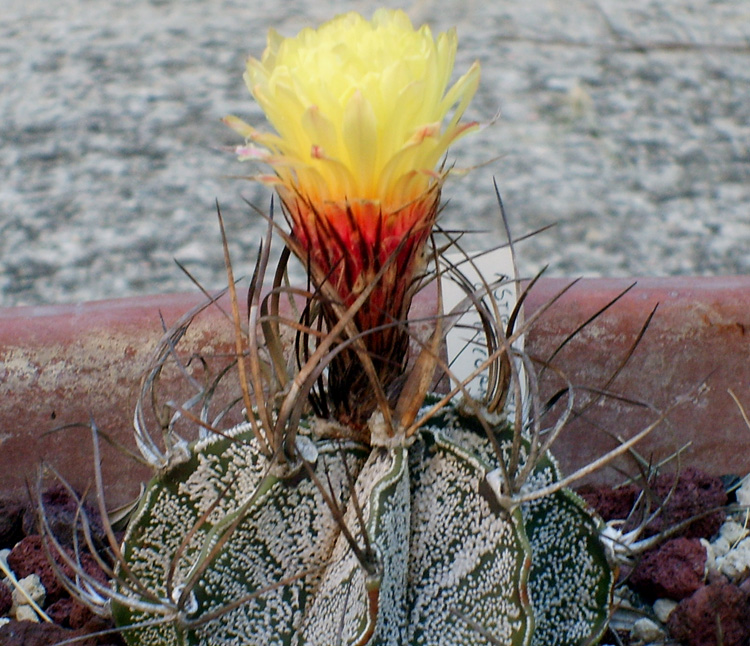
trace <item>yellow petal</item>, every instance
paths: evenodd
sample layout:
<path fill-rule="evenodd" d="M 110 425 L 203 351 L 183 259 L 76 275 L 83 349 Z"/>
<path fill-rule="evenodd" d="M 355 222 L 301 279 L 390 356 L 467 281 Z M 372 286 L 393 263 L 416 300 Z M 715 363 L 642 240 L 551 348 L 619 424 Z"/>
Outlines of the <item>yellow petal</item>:
<path fill-rule="evenodd" d="M 374 197 L 372 184 L 373 170 L 377 155 L 378 141 L 376 116 L 369 101 L 359 90 L 355 90 L 345 107 L 342 128 L 342 139 L 347 149 L 349 160 L 349 167 L 355 170 L 353 174 L 357 182 L 358 195 L 349 197 L 361 197 L 370 198 Z"/>
<path fill-rule="evenodd" d="M 331 121 L 320 109 L 317 105 L 312 105 L 305 110 L 301 118 L 301 125 L 310 141 L 312 146 L 317 146 L 323 149 L 326 155 L 330 155 L 335 156 L 338 151 L 338 137 L 335 125 Z"/>
<path fill-rule="evenodd" d="M 450 122 L 447 127 L 447 129 L 454 127 L 465 111 L 477 90 L 480 78 L 480 67 L 478 61 L 475 61 L 470 68 L 453 86 L 447 93 L 441 104 L 441 108 L 447 112 L 458 100 L 458 105 Z"/>
<path fill-rule="evenodd" d="M 245 149 L 245 157 L 265 161 L 276 168 L 283 180 L 294 183 L 294 190 L 303 194 L 308 190 L 304 183 L 311 181 L 309 191 L 322 199 L 375 199 L 391 204 L 404 197 L 404 186 L 410 191 L 428 187 L 436 165 L 440 163 L 450 143 L 472 129 L 459 123 L 480 82 L 477 62 L 448 90 L 458 42 L 455 29 L 434 37 L 427 25 L 415 30 L 404 11 L 379 8 L 369 22 L 356 13 L 343 14 L 315 29 L 303 29 L 295 38 L 285 38 L 273 30 L 268 35 L 267 46 L 260 59 L 248 59 L 244 80 L 279 136 L 262 133 L 231 117 L 226 122 L 255 144 L 269 148 L 270 156 L 263 158 L 256 150 Z M 288 156 L 293 163 L 281 163 L 280 156 Z M 402 183 L 403 175 L 413 178 Z"/>

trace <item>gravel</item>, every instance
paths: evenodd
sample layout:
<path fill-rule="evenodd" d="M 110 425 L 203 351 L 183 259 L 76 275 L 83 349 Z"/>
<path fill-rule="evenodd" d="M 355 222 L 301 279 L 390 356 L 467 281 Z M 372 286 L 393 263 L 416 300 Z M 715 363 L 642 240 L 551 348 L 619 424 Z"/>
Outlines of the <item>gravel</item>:
<path fill-rule="evenodd" d="M 737 0 L 527 0 L 523 3 L 421 0 L 408 7 L 415 23 L 429 22 L 437 32 L 455 24 L 460 38 L 457 73 L 479 58 L 483 67 L 482 86 L 468 116 L 488 123 L 499 110 L 500 119 L 452 148 L 451 160 L 461 167 L 478 166 L 465 176 L 450 181 L 443 194 L 450 199 L 443 216 L 445 226 L 488 230 L 492 239 L 502 239 L 492 181 L 496 176 L 515 236 L 556 222 L 557 226 L 528 240 L 519 248 L 522 270 L 528 274 L 549 263 L 551 275 L 601 276 L 747 273 L 750 261 L 750 4 Z M 243 199 L 268 209 L 270 191 L 234 177 L 253 171 L 224 150 L 238 139 L 219 119 L 230 112 L 261 126 L 264 120 L 240 80 L 246 55 L 261 55 L 269 26 L 289 35 L 349 8 L 369 15 L 378 3 L 366 1 L 133 0 L 129 2 L 93 0 L 3 0 L 0 44 L 0 306 L 66 302 L 195 289 L 173 261 L 178 258 L 206 288 L 219 288 L 225 281 L 214 200 L 221 201 L 237 275 L 249 274 L 264 224 Z M 489 245 L 487 234 L 473 244 Z"/>

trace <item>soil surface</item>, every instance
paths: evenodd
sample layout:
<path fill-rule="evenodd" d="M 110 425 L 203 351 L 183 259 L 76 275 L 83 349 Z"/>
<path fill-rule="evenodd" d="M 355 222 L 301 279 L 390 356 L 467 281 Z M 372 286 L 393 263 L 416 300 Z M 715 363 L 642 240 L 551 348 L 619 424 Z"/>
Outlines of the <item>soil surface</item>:
<path fill-rule="evenodd" d="M 734 502 L 732 486 L 738 479 L 713 477 L 691 466 L 678 474 L 662 474 L 655 478 L 644 489 L 633 484 L 614 489 L 606 487 L 586 487 L 579 492 L 600 514 L 605 521 L 623 521 L 619 528 L 624 535 L 640 527 L 641 531 L 633 543 L 629 562 L 621 567 L 615 597 L 613 621 L 602 644 L 680 644 L 686 646 L 747 646 L 750 642 L 750 570 L 739 570 L 730 577 L 716 569 L 714 563 L 708 563 L 708 550 L 728 519 L 727 511 Z M 649 538 L 657 542 L 647 546 Z"/>
<path fill-rule="evenodd" d="M 728 485 L 737 480 L 714 478 L 693 467 L 678 474 L 663 474 L 653 479 L 645 489 L 632 484 L 617 488 L 587 487 L 578 491 L 606 522 L 619 521 L 623 535 L 641 526 L 638 542 L 660 537 L 649 549 L 639 550 L 620 568 L 612 626 L 602 641 L 602 645 L 677 644 L 688 646 L 747 646 L 750 642 L 750 579 L 746 573 L 732 579 L 706 567 L 708 541 L 715 537 L 727 519 L 727 510 L 734 501 Z M 0 616 L 12 619 L 0 628 L 0 643 L 4 646 L 50 646 L 71 637 L 91 636 L 80 643 L 86 646 L 122 646 L 124 642 L 106 619 L 98 617 L 72 596 L 60 582 L 57 570 L 68 576 L 72 573 L 64 558 L 57 556 L 53 566 L 43 538 L 38 533 L 38 519 L 34 510 L 26 503 L 0 499 L 0 550 L 8 548 L 7 563 L 18 579 L 37 574 L 46 592 L 40 604 L 52 622 L 18 621 L 12 618 L 16 612 L 9 583 L 0 581 Z M 50 529 L 68 555 L 74 556 L 73 545 L 85 543 L 82 532 L 74 533 L 78 502 L 60 485 L 44 492 L 42 500 Z M 91 541 L 106 562 L 106 538 L 96 508 L 84 508 L 91 521 Z M 84 570 L 97 581 L 106 582 L 107 576 L 88 551 L 80 549 L 78 558 Z"/>
<path fill-rule="evenodd" d="M 0 617 L 10 618 L 10 622 L 0 625 L 0 646 L 50 646 L 73 638 L 90 637 L 73 643 L 82 646 L 124 646 L 125 642 L 108 619 L 97 616 L 84 604 L 70 595 L 59 576 L 72 577 L 74 573 L 65 558 L 58 553 L 53 543 L 39 534 L 39 520 L 35 509 L 28 503 L 0 498 L 0 550 L 10 550 L 5 558 L 9 568 L 19 581 L 36 574 L 43 589 L 42 598 L 37 602 L 50 620 L 16 620 L 17 607 L 13 599 L 13 586 L 8 580 L 0 581 Z M 79 515 L 77 502 L 62 485 L 44 491 L 42 498 L 49 527 L 67 557 L 76 559 L 75 545 L 79 546 L 77 560 L 85 572 L 101 583 L 106 584 L 108 577 L 88 550 L 79 547 L 87 543 L 82 532 L 75 533 L 73 528 Z M 91 538 L 98 553 L 106 558 L 106 539 L 96 510 L 86 505 L 85 510 L 91 524 Z"/>

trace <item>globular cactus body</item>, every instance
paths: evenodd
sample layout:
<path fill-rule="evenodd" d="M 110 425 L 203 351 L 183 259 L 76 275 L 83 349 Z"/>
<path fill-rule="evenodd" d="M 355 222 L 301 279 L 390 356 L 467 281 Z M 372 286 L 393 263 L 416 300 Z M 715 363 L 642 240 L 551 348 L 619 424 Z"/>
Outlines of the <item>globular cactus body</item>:
<path fill-rule="evenodd" d="M 310 460 L 292 476 L 282 476 L 258 449 L 248 427 L 239 427 L 225 436 L 195 443 L 188 461 L 151 481 L 124 540 L 119 592 L 123 595 L 114 605 L 115 616 L 130 644 L 141 646 L 319 645 L 348 644 L 398 646 L 509 644 L 515 646 L 564 646 L 594 642 L 606 625 L 613 577 L 599 539 L 600 523 L 572 492 L 565 490 L 509 508 L 502 506 L 487 478 L 511 455 L 514 433 L 506 423 L 494 426 L 492 442 L 479 418 L 448 404 L 412 437 L 385 447 L 318 438 L 314 419 L 296 441 L 305 443 Z M 548 485 L 560 476 L 550 456 L 542 455 L 530 473 L 524 492 Z M 522 457 L 528 453 L 528 442 L 523 440 Z"/>

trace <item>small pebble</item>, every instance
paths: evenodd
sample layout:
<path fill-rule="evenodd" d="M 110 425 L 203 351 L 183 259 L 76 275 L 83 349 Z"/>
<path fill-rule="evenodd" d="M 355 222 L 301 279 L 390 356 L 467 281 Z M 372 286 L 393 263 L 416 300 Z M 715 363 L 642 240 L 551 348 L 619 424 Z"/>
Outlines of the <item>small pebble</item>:
<path fill-rule="evenodd" d="M 722 557 L 728 553 L 731 548 L 731 545 L 729 540 L 723 536 L 719 536 L 712 544 L 712 550 L 716 558 Z"/>
<path fill-rule="evenodd" d="M 631 631 L 631 638 L 635 641 L 644 644 L 663 640 L 666 633 L 660 626 L 650 619 L 646 618 L 642 618 L 635 622 Z"/>
<path fill-rule="evenodd" d="M 725 522 L 722 526 L 720 532 L 720 538 L 726 539 L 730 545 L 735 545 L 749 534 L 748 529 L 742 525 L 736 522 L 730 520 Z"/>
<path fill-rule="evenodd" d="M 664 624 L 666 623 L 671 612 L 677 607 L 678 603 L 671 599 L 664 598 L 656 600 L 653 606 L 654 613 L 659 621 Z"/>
<path fill-rule="evenodd" d="M 32 607 L 28 605 L 24 604 L 16 607 L 12 614 L 17 621 L 32 621 L 38 623 L 39 621 L 39 617 Z"/>
<path fill-rule="evenodd" d="M 634 608 L 633 601 L 634 594 L 633 591 L 626 587 L 622 587 L 614 590 L 613 601 L 613 605 L 619 608 L 631 609 Z"/>
<path fill-rule="evenodd" d="M 719 571 L 731 580 L 735 581 L 739 579 L 750 570 L 750 538 L 746 538 L 739 543 L 722 557 L 716 560 Z"/>
<path fill-rule="evenodd" d="M 736 499 L 738 505 L 746 506 L 750 506 L 750 475 L 744 478 L 741 485 L 735 492 Z"/>
<path fill-rule="evenodd" d="M 18 584 L 27 594 L 33 601 L 39 604 L 43 603 L 46 593 L 45 589 L 38 575 L 34 573 L 20 580 Z M 12 595 L 14 609 L 27 604 L 27 599 L 18 588 L 14 587 Z"/>
<path fill-rule="evenodd" d="M 717 557 L 715 551 L 714 544 L 709 542 L 707 539 L 701 538 L 700 541 L 704 548 L 706 553 L 706 561 L 704 575 L 708 576 L 709 572 L 718 570 L 716 559 Z"/>

